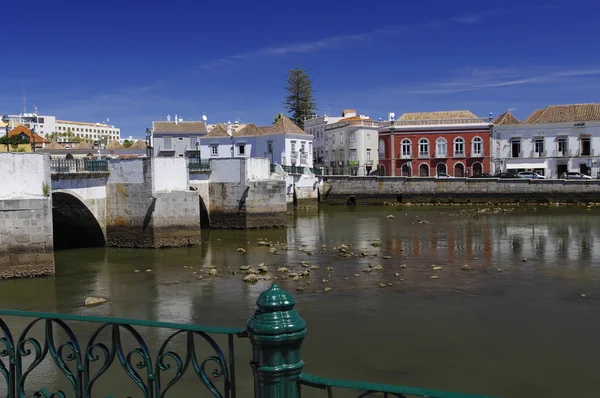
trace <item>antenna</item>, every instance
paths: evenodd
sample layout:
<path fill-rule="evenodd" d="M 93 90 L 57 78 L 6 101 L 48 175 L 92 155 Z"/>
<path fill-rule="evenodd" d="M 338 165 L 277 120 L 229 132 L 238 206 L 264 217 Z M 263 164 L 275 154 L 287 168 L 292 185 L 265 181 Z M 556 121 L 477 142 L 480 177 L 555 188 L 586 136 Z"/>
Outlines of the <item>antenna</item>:
<path fill-rule="evenodd" d="M 23 91 L 23 97 L 22 95 L 23 101 L 23 114 L 26 114 L 26 93 L 24 89 Z"/>

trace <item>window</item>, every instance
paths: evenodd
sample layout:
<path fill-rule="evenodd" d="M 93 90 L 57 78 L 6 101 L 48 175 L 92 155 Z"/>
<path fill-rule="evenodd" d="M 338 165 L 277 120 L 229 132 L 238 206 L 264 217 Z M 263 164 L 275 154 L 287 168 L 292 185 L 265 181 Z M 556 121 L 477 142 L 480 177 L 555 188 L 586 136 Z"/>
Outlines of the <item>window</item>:
<path fill-rule="evenodd" d="M 589 137 L 581 137 L 581 155 L 584 156 L 590 156 L 591 154 L 591 138 Z"/>
<path fill-rule="evenodd" d="M 301 146 L 300 151 L 304 153 L 305 151 L 305 142 L 303 141 L 301 141 Z"/>
<path fill-rule="evenodd" d="M 245 155 L 245 144 L 241 144 L 239 145 L 238 146 L 238 155 Z"/>
<path fill-rule="evenodd" d="M 296 141 L 291 141 L 291 151 L 292 153 L 296 152 Z"/>
<path fill-rule="evenodd" d="M 478 137 L 474 137 L 472 141 L 472 146 L 471 150 L 472 152 L 472 156 L 481 156 L 483 153 L 483 142 L 482 138 Z"/>
<path fill-rule="evenodd" d="M 438 157 L 446 157 L 447 155 L 447 142 L 445 138 L 438 138 L 436 141 L 436 151 L 435 156 Z"/>
<path fill-rule="evenodd" d="M 367 143 L 370 143 L 371 141 L 371 134 L 369 133 L 367 133 Z"/>
<path fill-rule="evenodd" d="M 463 138 L 459 137 L 454 140 L 454 154 L 453 154 L 455 157 L 460 156 L 465 156 L 465 142 Z"/>
<path fill-rule="evenodd" d="M 170 150 L 171 148 L 171 137 L 165 137 L 164 140 L 164 149 L 166 150 Z"/>
<path fill-rule="evenodd" d="M 367 149 L 366 154 L 366 160 L 367 162 L 371 162 L 371 149 Z"/>
<path fill-rule="evenodd" d="M 332 151 L 331 160 L 331 161 L 335 162 L 335 151 Z"/>
<path fill-rule="evenodd" d="M 38 119 L 38 123 L 42 124 L 44 123 L 44 119 L 45 118 L 41 117 L 39 118 Z"/>
<path fill-rule="evenodd" d="M 211 145 L 211 156 L 217 156 L 218 154 L 218 146 L 216 145 Z"/>
<path fill-rule="evenodd" d="M 190 137 L 190 148 L 195 150 L 197 142 L 199 145 L 199 141 L 197 137 Z"/>
<path fill-rule="evenodd" d="M 353 132 L 350 132 L 349 137 L 350 142 L 352 143 L 356 142 L 356 134 L 353 130 Z"/>
<path fill-rule="evenodd" d="M 519 139 L 513 139 L 511 142 L 511 157 L 516 158 L 521 157 L 521 140 Z"/>
<path fill-rule="evenodd" d="M 423 158 L 429 157 L 429 142 L 427 139 L 423 138 L 419 140 L 419 157 L 425 157 Z"/>
<path fill-rule="evenodd" d="M 344 142 L 344 135 L 342 131 L 340 134 L 340 144 L 343 144 Z"/>
<path fill-rule="evenodd" d="M 182 137 L 178 137 L 178 141 L 183 141 L 184 138 Z"/>
<path fill-rule="evenodd" d="M 401 143 L 401 150 L 402 158 L 409 158 L 411 157 L 412 149 L 412 145 L 410 140 L 408 139 L 403 139 Z"/>
<path fill-rule="evenodd" d="M 558 156 L 567 156 L 568 152 L 568 143 L 567 138 L 558 138 Z"/>
<path fill-rule="evenodd" d="M 357 152 L 355 149 L 351 149 L 349 152 L 349 165 L 352 166 L 356 165 L 357 161 Z"/>
<path fill-rule="evenodd" d="M 267 141 L 267 150 L 268 148 L 267 152 L 270 154 L 273 154 L 273 141 Z"/>
<path fill-rule="evenodd" d="M 544 138 L 535 138 L 534 143 L 534 154 L 539 157 L 544 156 Z"/>
<path fill-rule="evenodd" d="M 309 148 L 308 151 L 310 153 L 312 153 L 313 149 L 312 142 L 309 142 L 308 147 Z"/>

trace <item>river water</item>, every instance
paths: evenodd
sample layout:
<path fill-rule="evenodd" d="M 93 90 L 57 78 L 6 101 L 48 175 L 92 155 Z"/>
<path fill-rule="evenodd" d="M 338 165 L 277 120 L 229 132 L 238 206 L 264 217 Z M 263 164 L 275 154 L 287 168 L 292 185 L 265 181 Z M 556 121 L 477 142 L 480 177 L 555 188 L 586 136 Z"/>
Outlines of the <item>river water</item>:
<path fill-rule="evenodd" d="M 320 267 L 299 282 L 281 278 L 276 282 L 295 296 L 299 313 L 307 322 L 308 334 L 301 351 L 308 373 L 325 377 L 353 379 L 519 398 L 597 396 L 600 386 L 597 369 L 600 347 L 600 210 L 581 208 L 522 208 L 476 213 L 474 207 L 324 207 L 318 212 L 291 217 L 288 230 L 232 231 L 205 231 L 202 247 L 164 250 L 85 249 L 56 252 L 56 277 L 0 282 L 0 304 L 2 308 L 143 319 L 243 328 L 254 310 L 256 297 L 273 282 L 243 283 L 243 274 L 230 274 L 243 265 L 264 263 L 271 269 L 270 276 L 282 275 L 274 270 L 281 265 L 302 272 L 301 261 Z M 236 342 L 238 397 L 251 396 L 250 348 L 247 338 Z M 140 396 L 133 384 L 116 375 L 113 382 L 97 386 L 98 395 L 111 392 L 117 396 Z M 51 389 L 65 388 L 65 381 L 50 364 L 38 368 L 38 379 Z M 198 382 L 190 377 L 180 382 L 173 396 L 199 396 Z M 288 244 L 288 248 L 276 256 L 256 243 L 261 240 Z M 81 306 L 87 296 L 108 297 L 111 302 L 95 307 Z M 334 247 L 342 244 L 351 245 L 348 252 L 369 254 L 344 259 Z M 148 340 L 154 350 L 165 335 L 159 333 Z M 25 321 L 21 319 L 10 319 L 17 335 Z M 206 265 L 216 266 L 219 276 L 208 277 Z M 362 273 L 370 265 L 380 264 L 384 269 Z M 78 325 L 78 331 L 92 333 L 87 325 Z M 324 396 L 312 391 L 304 396 Z M 370 245 L 381 239 L 381 247 Z M 200 281 L 193 272 L 205 275 Z M 460 269 L 467 263 L 472 270 Z M 247 253 L 235 252 L 241 246 Z M 298 249 L 313 251 L 312 256 Z"/>

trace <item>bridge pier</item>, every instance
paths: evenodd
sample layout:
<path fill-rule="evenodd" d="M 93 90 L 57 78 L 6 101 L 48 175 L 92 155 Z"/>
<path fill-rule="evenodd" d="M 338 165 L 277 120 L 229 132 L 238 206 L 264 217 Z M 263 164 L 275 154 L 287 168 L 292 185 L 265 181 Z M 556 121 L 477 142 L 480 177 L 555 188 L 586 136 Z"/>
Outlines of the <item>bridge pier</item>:
<path fill-rule="evenodd" d="M 48 195 L 50 188 L 50 178 L 49 157 L 38 154 L 10 153 L 0 153 L 0 172 L 2 179 L 0 186 L 0 279 L 49 275 L 54 275 L 53 237 L 52 230 L 52 200 Z"/>
<path fill-rule="evenodd" d="M 106 242 L 108 247 L 121 247 L 150 248 L 191 246 L 200 244 L 200 212 L 197 193 L 188 190 L 187 166 L 185 159 L 175 158 L 156 158 L 152 159 L 128 159 L 114 160 L 110 162 L 110 174 L 106 188 Z"/>

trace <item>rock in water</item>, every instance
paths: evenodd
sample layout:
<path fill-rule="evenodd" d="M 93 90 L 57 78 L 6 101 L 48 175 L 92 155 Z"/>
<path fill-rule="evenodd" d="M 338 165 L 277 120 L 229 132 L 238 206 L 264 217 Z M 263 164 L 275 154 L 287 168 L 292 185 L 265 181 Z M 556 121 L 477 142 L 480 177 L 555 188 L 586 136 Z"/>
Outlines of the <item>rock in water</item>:
<path fill-rule="evenodd" d="M 431 268 L 435 271 L 438 271 L 444 269 L 440 266 L 435 266 Z"/>
<path fill-rule="evenodd" d="M 243 280 L 245 282 L 257 282 L 259 279 L 257 275 L 255 274 L 249 274 L 245 276 Z"/>
<path fill-rule="evenodd" d="M 436 275 L 432 275 L 434 276 L 430 276 L 430 279 L 437 279 L 440 277 Z"/>
<path fill-rule="evenodd" d="M 326 292 L 332 291 L 331 290 L 331 288 L 329 287 L 327 287 L 323 290 Z"/>
<path fill-rule="evenodd" d="M 393 219 L 396 217 L 393 215 L 388 215 L 387 218 L 389 219 Z"/>
<path fill-rule="evenodd" d="M 239 253 L 246 253 L 246 250 L 243 248 L 238 248 L 235 250 Z"/>
<path fill-rule="evenodd" d="M 213 268 L 209 270 L 209 275 L 212 276 L 216 276 L 218 272 L 216 268 Z"/>
<path fill-rule="evenodd" d="M 243 270 L 249 270 L 250 268 L 250 266 L 248 265 L 243 265 L 238 269 Z"/>
<path fill-rule="evenodd" d="M 289 271 L 288 268 L 284 267 L 281 267 L 276 270 L 279 272 L 287 272 Z"/>
<path fill-rule="evenodd" d="M 382 241 L 375 241 L 370 244 L 374 247 L 380 247 L 382 243 L 380 242 Z"/>
<path fill-rule="evenodd" d="M 265 273 L 269 271 L 267 266 L 263 263 L 262 263 L 258 265 L 258 272 L 263 273 Z"/>
<path fill-rule="evenodd" d="M 462 266 L 461 269 L 467 271 L 473 269 L 467 264 L 466 264 Z"/>
<path fill-rule="evenodd" d="M 84 305 L 87 306 L 91 306 L 103 304 L 107 302 L 108 302 L 108 300 L 103 298 L 93 297 L 87 297 L 84 302 Z"/>

